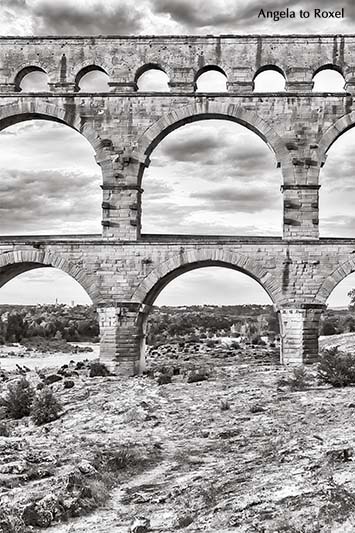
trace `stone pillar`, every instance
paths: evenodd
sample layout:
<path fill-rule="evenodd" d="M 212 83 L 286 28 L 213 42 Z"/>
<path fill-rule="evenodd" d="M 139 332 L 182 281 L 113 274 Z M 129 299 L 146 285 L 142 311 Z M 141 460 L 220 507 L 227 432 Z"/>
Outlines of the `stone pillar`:
<path fill-rule="evenodd" d="M 249 93 L 253 92 L 254 86 L 253 77 L 253 73 L 252 69 L 243 67 L 235 67 L 229 72 L 227 84 L 227 91 L 234 93 Z"/>
<path fill-rule="evenodd" d="M 311 92 L 315 83 L 312 81 L 313 73 L 312 69 L 301 67 L 293 67 L 287 70 L 286 77 L 287 77 L 286 86 L 286 91 L 293 92 Z"/>
<path fill-rule="evenodd" d="M 129 156 L 123 153 L 117 154 L 113 146 L 106 148 L 106 153 L 97 161 L 102 171 L 103 179 L 103 183 L 101 187 L 103 191 L 102 216 L 103 237 L 112 240 L 130 241 L 139 239 L 141 228 L 141 196 L 143 189 L 137 184 L 140 162 Z"/>
<path fill-rule="evenodd" d="M 111 240 L 132 241 L 136 241 L 140 234 L 141 228 L 140 203 L 141 205 L 140 197 L 143 191 L 138 185 L 130 185 L 111 183 L 107 183 L 101 186 L 103 190 L 103 200 L 102 204 L 103 214 L 102 224 L 103 228 L 103 237 Z"/>
<path fill-rule="evenodd" d="M 75 83 L 73 82 L 55 82 L 53 83 L 49 83 L 49 88 L 51 92 L 56 93 L 72 93 L 76 91 L 77 91 L 77 87 Z"/>
<path fill-rule="evenodd" d="M 16 88 L 15 83 L 5 83 L 1 82 L 0 85 L 0 93 L 11 93 L 16 92 Z"/>
<path fill-rule="evenodd" d="M 110 88 L 110 92 L 116 92 L 120 93 L 133 92 L 137 90 L 137 86 L 136 82 L 132 81 L 111 81 L 107 83 Z"/>
<path fill-rule="evenodd" d="M 170 80 L 168 84 L 171 89 L 171 92 L 186 92 L 190 93 L 195 91 L 195 85 L 194 72 L 193 68 L 189 67 L 175 67 L 172 71 L 170 76 Z"/>
<path fill-rule="evenodd" d="M 141 358 L 141 354 L 144 344 L 143 323 L 139 314 L 143 305 L 137 303 L 124 302 L 113 305 L 102 305 L 98 307 L 99 322 L 100 330 L 100 360 L 109 368 L 112 373 L 119 375 L 131 376 L 140 373 L 143 369 L 143 361 Z"/>
<path fill-rule="evenodd" d="M 283 223 L 283 235 L 284 239 L 319 239 L 319 185 L 307 184 L 302 184 L 286 185 L 280 186 L 283 193 L 284 216 Z"/>
<path fill-rule="evenodd" d="M 281 363 L 287 365 L 295 365 L 310 364 L 318 360 L 318 342 L 320 318 L 325 306 L 313 304 L 295 304 L 297 303 L 283 307 L 279 310 L 280 314 L 281 338 Z"/>

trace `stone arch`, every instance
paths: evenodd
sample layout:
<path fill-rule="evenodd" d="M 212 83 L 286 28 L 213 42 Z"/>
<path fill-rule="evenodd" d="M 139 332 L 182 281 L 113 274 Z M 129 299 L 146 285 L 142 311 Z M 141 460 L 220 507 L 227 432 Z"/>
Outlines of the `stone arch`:
<path fill-rule="evenodd" d="M 285 80 L 287 80 L 287 77 L 283 69 L 280 67 L 276 65 L 272 64 L 266 64 L 259 67 L 254 74 L 253 79 L 254 80 L 257 76 L 263 72 L 268 71 L 274 71 L 280 74 L 284 77 Z"/>
<path fill-rule="evenodd" d="M 208 72 L 217 72 L 222 75 L 226 77 L 225 78 L 226 84 L 228 81 L 228 77 L 224 69 L 221 67 L 217 65 L 211 64 L 207 64 L 209 65 L 205 65 L 196 72 L 194 79 L 194 90 L 197 91 L 197 86 L 198 80 L 200 76 Z M 226 87 L 226 92 L 227 90 L 227 85 Z"/>
<path fill-rule="evenodd" d="M 144 74 L 149 71 L 156 71 L 164 73 L 167 77 L 167 83 L 169 83 L 170 77 L 170 75 L 167 68 L 164 67 L 161 63 L 157 62 L 148 62 L 138 68 L 135 73 L 134 78 L 134 90 L 138 92 L 138 81 L 140 77 Z"/>
<path fill-rule="evenodd" d="M 292 166 L 291 158 L 283 140 L 276 132 L 271 125 L 261 118 L 255 112 L 243 109 L 237 104 L 224 103 L 211 101 L 207 98 L 202 98 L 197 100 L 192 104 L 164 114 L 142 134 L 138 140 L 135 148 L 132 153 L 132 158 L 140 162 L 141 166 L 139 174 L 139 181 L 141 181 L 145 167 L 149 166 L 150 161 L 149 157 L 153 150 L 163 138 L 176 129 L 186 124 L 205 119 L 223 119 L 233 121 L 246 127 L 255 133 L 269 146 L 276 156 L 277 164 L 285 167 L 285 171 L 289 171 Z"/>
<path fill-rule="evenodd" d="M 48 74 L 44 68 L 39 64 L 33 64 L 24 66 L 19 70 L 15 76 L 14 81 L 14 88 L 15 92 L 21 92 L 21 83 L 25 77 L 29 74 L 33 72 L 40 72 L 48 75 Z"/>
<path fill-rule="evenodd" d="M 355 111 L 354 111 L 343 116 L 331 125 L 324 133 L 319 142 L 318 148 L 319 156 L 322 165 L 326 162 L 326 155 L 328 151 L 334 142 L 344 133 L 350 129 L 355 125 Z"/>
<path fill-rule="evenodd" d="M 319 74 L 326 71 L 332 71 L 337 73 L 342 77 L 343 81 L 343 86 L 341 90 L 338 92 L 345 92 L 344 90 L 344 86 L 346 82 L 344 75 L 344 72 L 341 66 L 330 63 L 328 63 L 320 66 L 314 70 L 312 76 L 312 81 L 314 85 L 315 83 L 315 77 Z M 333 89 L 328 87 L 327 89 L 322 89 L 318 92 L 329 92 L 327 93 L 337 92 Z M 313 86 L 313 92 L 317 92 L 314 88 Z"/>
<path fill-rule="evenodd" d="M 253 92 L 255 89 L 255 81 L 257 77 L 261 74 L 265 72 L 275 72 L 279 74 L 284 78 L 285 83 L 285 85 L 287 81 L 287 77 L 283 69 L 276 65 L 272 64 L 266 64 L 264 65 L 259 67 L 255 73 L 254 74 L 252 82 L 253 86 Z M 265 90 L 265 93 L 270 93 L 275 92 L 272 90 Z"/>
<path fill-rule="evenodd" d="M 236 270 L 245 274 L 257 281 L 265 290 L 274 304 L 278 301 L 280 290 L 277 283 L 270 272 L 265 269 L 254 259 L 245 255 L 239 254 L 229 250 L 193 249 L 194 250 L 183 251 L 160 264 L 149 273 L 140 283 L 132 295 L 131 301 L 152 305 L 158 295 L 168 283 L 180 275 L 190 270 L 211 266 L 220 266 Z"/>
<path fill-rule="evenodd" d="M 98 302 L 99 293 L 95 278 L 86 272 L 83 267 L 69 261 L 57 254 L 49 251 L 43 251 L 35 250 L 19 250 L 7 252 L 0 255 L 0 287 L 20 274 L 32 269 L 44 267 L 53 267 L 65 272 L 78 282 L 85 290 L 94 303 Z"/>
<path fill-rule="evenodd" d="M 71 106 L 65 107 L 60 107 L 50 102 L 35 97 L 29 101 L 25 101 L 21 100 L 4 106 L 0 106 L 0 131 L 10 126 L 20 122 L 35 119 L 47 120 L 57 122 L 68 126 L 80 133 L 86 138 L 93 148 L 98 158 L 104 159 L 104 146 L 99 136 L 90 123 L 84 122 L 83 124 L 80 114 L 73 111 Z"/>
<path fill-rule="evenodd" d="M 314 66 L 313 71 L 312 78 L 313 78 L 319 73 L 325 70 L 333 70 L 337 72 L 343 76 L 344 78 L 344 73 L 342 67 L 338 65 L 331 63 L 325 63 L 325 64 Z"/>
<path fill-rule="evenodd" d="M 94 63 L 89 63 L 85 66 L 81 66 L 81 67 L 77 72 L 75 76 L 75 81 L 74 79 L 75 86 L 74 91 L 78 93 L 80 86 L 80 82 L 83 77 L 88 73 L 96 71 L 101 72 L 109 76 L 109 75 L 106 69 L 105 69 L 101 66 L 97 65 Z"/>
<path fill-rule="evenodd" d="M 315 295 L 316 301 L 320 303 L 325 304 L 327 300 L 331 293 L 339 283 L 349 275 L 355 272 L 355 258 L 347 261 L 341 264 L 328 275 L 323 282 Z"/>

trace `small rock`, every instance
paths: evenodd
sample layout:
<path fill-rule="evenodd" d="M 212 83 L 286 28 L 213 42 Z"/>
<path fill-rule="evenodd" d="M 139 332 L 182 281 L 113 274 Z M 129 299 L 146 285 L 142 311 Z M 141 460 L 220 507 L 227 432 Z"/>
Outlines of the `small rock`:
<path fill-rule="evenodd" d="M 63 377 L 57 374 L 51 374 L 47 376 L 46 375 L 45 382 L 48 386 L 49 385 L 62 380 L 63 378 Z"/>
<path fill-rule="evenodd" d="M 258 413 L 265 412 L 265 408 L 263 407 L 259 404 L 255 404 L 250 407 L 250 412 L 253 413 Z"/>
<path fill-rule="evenodd" d="M 353 453 L 354 452 L 353 448 L 349 447 L 350 448 L 337 448 L 329 450 L 326 453 L 327 457 L 332 461 L 337 462 L 345 462 L 352 461 Z"/>
<path fill-rule="evenodd" d="M 186 528 L 188 526 L 193 523 L 194 519 L 190 515 L 186 515 L 186 516 L 179 517 L 176 522 L 176 526 L 174 526 L 178 529 Z"/>
<path fill-rule="evenodd" d="M 29 526 L 33 526 L 43 528 L 49 527 L 49 526 L 55 518 L 57 502 L 55 497 L 53 495 L 49 495 L 36 502 L 33 502 L 27 505 L 23 510 L 22 514 L 22 518 L 25 524 Z"/>
<path fill-rule="evenodd" d="M 73 388 L 75 384 L 73 380 L 65 380 L 63 383 L 63 385 L 64 389 L 68 389 Z"/>
<path fill-rule="evenodd" d="M 82 474 L 87 475 L 93 475 L 97 473 L 96 469 L 93 466 L 90 462 L 84 459 L 83 459 L 78 466 L 78 468 Z"/>
<path fill-rule="evenodd" d="M 150 527 L 150 520 L 144 517 L 137 517 L 133 522 L 129 528 L 129 533 L 147 533 L 151 530 Z"/>

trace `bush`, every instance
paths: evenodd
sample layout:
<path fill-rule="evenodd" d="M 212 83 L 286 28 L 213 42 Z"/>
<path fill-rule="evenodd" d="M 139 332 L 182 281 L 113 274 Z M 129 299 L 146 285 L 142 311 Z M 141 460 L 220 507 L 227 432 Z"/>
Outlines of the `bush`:
<path fill-rule="evenodd" d="M 305 390 L 309 385 L 309 378 L 304 366 L 294 367 L 293 372 L 291 378 L 289 378 L 288 383 L 292 391 L 293 390 Z"/>
<path fill-rule="evenodd" d="M 4 409 L 5 417 L 18 419 L 30 415 L 31 407 L 35 396 L 35 392 L 33 388 L 26 378 L 22 378 L 13 385 L 9 385 L 7 393 L 5 397 L 0 399 L 0 404 Z"/>
<path fill-rule="evenodd" d="M 111 450 L 98 450 L 95 455 L 93 462 L 93 466 L 100 472 L 108 472 L 112 473 L 120 471 L 128 468 L 135 465 L 138 460 L 137 453 L 132 449 L 126 446 L 121 446 L 123 447 Z"/>
<path fill-rule="evenodd" d="M 342 352 L 338 351 L 338 347 L 334 347 L 334 348 L 323 350 L 320 355 L 320 361 L 318 367 L 318 377 L 321 382 L 330 384 L 335 387 L 343 387 L 355 383 L 355 354 Z"/>
<path fill-rule="evenodd" d="M 110 375 L 110 373 L 106 365 L 100 362 L 93 362 L 90 364 L 89 371 L 89 377 L 104 376 L 102 377 Z"/>
<path fill-rule="evenodd" d="M 53 421 L 59 418 L 59 414 L 61 410 L 61 405 L 55 397 L 52 390 L 46 387 L 40 391 L 38 395 L 33 402 L 31 412 L 31 417 L 33 421 L 36 425 L 42 425 Z"/>

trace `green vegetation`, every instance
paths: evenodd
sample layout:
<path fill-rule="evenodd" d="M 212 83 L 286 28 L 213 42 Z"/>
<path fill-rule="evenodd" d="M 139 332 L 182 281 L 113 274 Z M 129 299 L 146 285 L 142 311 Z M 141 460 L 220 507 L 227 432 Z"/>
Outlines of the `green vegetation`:
<path fill-rule="evenodd" d="M 59 415 L 62 409 L 61 405 L 55 397 L 52 390 L 48 387 L 44 387 L 38 394 L 34 399 L 32 404 L 31 411 L 31 418 L 36 425 L 42 425 L 53 421 L 59 418 Z"/>
<path fill-rule="evenodd" d="M 0 305 L 0 344 L 18 342 L 24 343 L 27 339 L 38 338 L 52 339 L 58 341 L 93 341 L 97 340 L 99 330 L 96 312 L 93 306 L 78 305 L 73 307 L 62 305 L 44 305 L 30 306 L 8 305 Z"/>
<path fill-rule="evenodd" d="M 246 305 L 224 306 L 203 305 L 201 306 L 175 307 L 163 306 L 159 308 L 155 308 L 149 318 L 147 343 L 151 345 L 169 342 L 173 340 L 199 340 L 205 338 L 210 347 L 215 341 L 209 338 L 215 335 L 244 337 L 255 344 L 264 344 L 260 336 L 265 336 L 272 340 L 279 335 L 279 323 L 277 315 L 271 305 Z"/>
<path fill-rule="evenodd" d="M 335 387 L 342 387 L 353 384 L 355 383 L 355 354 L 351 353 L 340 352 L 336 346 L 334 348 L 323 350 L 320 355 L 320 361 L 318 367 L 318 377 L 321 382 L 330 384 Z"/>
<path fill-rule="evenodd" d="M 22 377 L 13 384 L 8 385 L 6 394 L 0 398 L 1 418 L 6 419 L 20 419 L 30 415 L 33 421 L 37 425 L 42 425 L 57 419 L 61 410 L 61 406 L 55 397 L 51 389 L 46 387 L 38 391 L 37 395 L 32 385 L 26 378 Z M 2 431 L 0 428 L 0 432 L 5 437 L 6 426 L 2 425 Z"/>
<path fill-rule="evenodd" d="M 19 419 L 29 415 L 31 411 L 31 407 L 35 396 L 35 392 L 31 384 L 25 378 L 21 378 L 13 384 L 9 384 L 6 395 L 0 398 L 0 405 L 3 409 L 4 418 L 12 418 Z"/>

